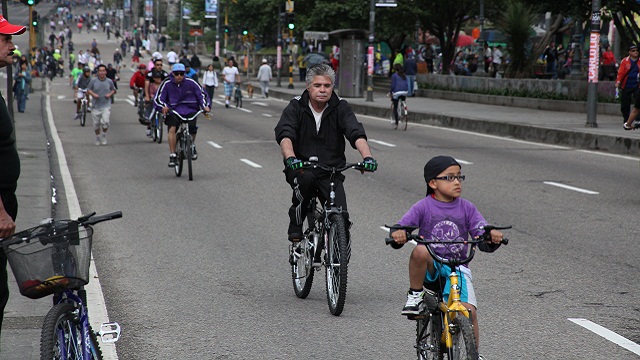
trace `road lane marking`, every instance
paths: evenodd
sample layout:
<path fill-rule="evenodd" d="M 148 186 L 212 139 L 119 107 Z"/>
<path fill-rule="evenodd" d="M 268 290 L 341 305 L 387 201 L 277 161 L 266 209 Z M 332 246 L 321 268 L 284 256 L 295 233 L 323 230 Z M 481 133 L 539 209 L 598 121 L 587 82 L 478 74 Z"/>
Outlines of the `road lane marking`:
<path fill-rule="evenodd" d="M 636 157 L 634 157 L 623 155 L 613 154 L 601 152 L 599 152 L 591 150 L 578 150 L 576 151 L 581 152 L 589 154 L 599 155 L 617 158 L 627 160 L 632 160 L 636 161 L 640 160 Z"/>
<path fill-rule="evenodd" d="M 260 102 L 253 102 L 252 105 L 256 105 L 266 107 L 268 107 L 268 104 Z"/>
<path fill-rule="evenodd" d="M 135 105 L 134 101 L 127 99 L 125 101 L 134 106 L 135 106 Z"/>
<path fill-rule="evenodd" d="M 54 144 L 56 151 L 60 174 L 64 189 L 70 218 L 77 218 L 82 216 L 82 212 L 64 151 L 63 146 L 53 119 L 53 113 L 51 109 L 51 96 L 47 95 L 46 100 L 47 120 L 51 133 L 51 138 Z M 85 287 L 87 294 L 90 321 L 93 329 L 100 329 L 101 322 L 109 322 L 109 318 L 94 259 L 92 253 L 89 273 L 90 279 L 93 279 Z M 102 350 L 104 359 L 118 359 L 115 343 L 101 343 Z M 49 93 L 50 82 L 47 82 L 47 93 Z"/>
<path fill-rule="evenodd" d="M 66 95 L 58 95 L 57 98 L 58 100 L 62 100 L 66 98 Z"/>
<path fill-rule="evenodd" d="M 215 100 L 212 100 L 212 102 L 221 106 L 225 105 L 224 104 L 223 102 Z"/>
<path fill-rule="evenodd" d="M 388 143 L 383 141 L 372 139 L 368 139 L 369 142 L 377 143 L 377 144 L 390 147 L 396 147 L 396 145 L 394 144 Z"/>
<path fill-rule="evenodd" d="M 212 141 L 210 141 L 206 142 L 212 146 L 217 149 L 221 149 L 222 147 L 222 146 Z"/>
<path fill-rule="evenodd" d="M 558 187 L 574 191 L 591 195 L 596 195 L 600 193 L 598 192 L 589 190 L 568 185 L 560 183 L 548 181 L 544 181 L 543 183 L 549 185 Z"/>
<path fill-rule="evenodd" d="M 246 164 L 255 168 L 262 168 L 262 166 L 258 164 L 247 159 L 246 159 L 243 158 L 239 160 L 243 162 Z"/>
<path fill-rule="evenodd" d="M 473 162 L 468 161 L 460 159 L 455 159 L 458 163 L 466 165 L 473 165 Z"/>
<path fill-rule="evenodd" d="M 274 117 L 270 114 L 263 113 L 262 115 L 266 117 L 270 117 L 268 118 Z"/>
<path fill-rule="evenodd" d="M 586 319 L 580 318 L 568 318 L 568 320 L 591 331 L 596 334 L 640 356 L 640 345 L 610 330 L 590 321 Z"/>
<path fill-rule="evenodd" d="M 252 113 L 252 111 L 248 109 L 243 108 L 239 107 L 241 108 L 237 108 L 237 109 L 248 113 Z"/>
<path fill-rule="evenodd" d="M 390 229 L 390 228 L 385 226 L 381 226 L 379 227 L 387 233 L 387 237 L 390 237 L 388 236 Z M 406 243 L 409 243 L 413 245 L 417 245 L 417 242 L 415 240 L 411 240 Z M 386 237 L 385 238 L 386 240 Z"/>

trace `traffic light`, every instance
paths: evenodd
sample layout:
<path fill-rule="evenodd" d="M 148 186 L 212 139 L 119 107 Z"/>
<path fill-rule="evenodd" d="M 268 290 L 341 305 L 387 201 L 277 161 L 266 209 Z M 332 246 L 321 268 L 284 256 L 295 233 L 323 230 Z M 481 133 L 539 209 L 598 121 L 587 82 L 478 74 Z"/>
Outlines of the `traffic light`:
<path fill-rule="evenodd" d="M 37 11 L 33 10 L 32 13 L 32 21 L 31 25 L 36 33 L 37 32 L 39 31 L 39 20 Z"/>
<path fill-rule="evenodd" d="M 229 33 L 229 26 L 225 25 L 223 31 L 224 29 L 224 33 Z"/>
<path fill-rule="evenodd" d="M 288 24 L 287 26 L 289 30 L 294 30 L 295 26 L 294 21 L 295 23 L 295 14 L 293 13 L 289 13 L 288 16 Z"/>
<path fill-rule="evenodd" d="M 243 27 L 242 33 L 245 37 L 248 33 L 248 29 L 245 27 Z"/>
<path fill-rule="evenodd" d="M 37 5 L 40 1 L 41 0 L 20 0 L 20 2 L 28 6 L 33 6 Z"/>

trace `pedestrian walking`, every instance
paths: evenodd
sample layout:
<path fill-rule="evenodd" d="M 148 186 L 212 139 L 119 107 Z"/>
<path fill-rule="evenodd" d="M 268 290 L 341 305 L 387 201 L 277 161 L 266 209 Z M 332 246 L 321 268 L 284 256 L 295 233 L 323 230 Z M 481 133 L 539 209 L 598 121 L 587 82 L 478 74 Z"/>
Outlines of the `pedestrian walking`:
<path fill-rule="evenodd" d="M 115 86 L 111 79 L 107 78 L 107 68 L 104 64 L 98 65 L 98 76 L 92 79 L 87 88 L 87 93 L 94 98 L 93 102 L 92 117 L 96 139 L 95 146 L 107 145 L 107 140 L 106 136 L 110 125 L 110 118 L 111 98 L 116 92 Z"/>
<path fill-rule="evenodd" d="M 18 110 L 21 114 L 25 112 L 27 98 L 29 94 L 30 90 L 30 86 L 31 80 L 30 72 L 28 68 L 28 63 L 25 62 L 21 63 L 19 68 L 14 76 L 15 79 L 13 88 L 14 94 L 18 104 Z"/>
<path fill-rule="evenodd" d="M 640 113 L 640 84 L 638 78 L 640 74 L 639 55 L 639 47 L 634 44 L 630 46 L 628 51 L 629 55 L 621 61 L 619 68 L 617 79 L 615 84 L 616 88 L 621 89 L 621 111 L 623 116 L 624 126 L 624 130 L 633 130 L 632 122 L 637 118 Z M 634 107 L 633 111 L 629 111 L 633 102 Z"/>
<path fill-rule="evenodd" d="M 214 91 L 218 86 L 217 72 L 216 71 L 213 64 L 210 64 L 205 71 L 203 77 L 203 84 L 208 95 L 210 102 L 213 100 Z M 211 109 L 211 102 L 209 106 Z"/>
<path fill-rule="evenodd" d="M 267 63 L 267 59 L 263 58 L 262 60 L 262 64 L 259 69 L 257 76 L 257 80 L 258 80 L 262 90 L 262 95 L 264 99 L 269 97 L 268 93 L 269 89 L 269 82 L 272 78 L 272 72 L 271 68 Z"/>

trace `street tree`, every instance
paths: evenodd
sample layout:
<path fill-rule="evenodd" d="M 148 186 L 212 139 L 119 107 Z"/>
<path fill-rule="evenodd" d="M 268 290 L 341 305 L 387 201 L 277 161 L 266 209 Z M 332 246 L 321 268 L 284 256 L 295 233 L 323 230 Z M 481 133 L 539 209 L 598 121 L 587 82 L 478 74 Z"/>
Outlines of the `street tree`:
<path fill-rule="evenodd" d="M 503 14 L 495 20 L 495 25 L 507 37 L 507 51 L 510 57 L 510 61 L 505 71 L 505 76 L 511 78 L 525 78 L 530 77 L 533 61 L 537 58 L 532 56 L 531 49 L 531 28 L 534 24 L 536 20 L 536 15 L 530 6 L 518 0 L 509 0 Z"/>

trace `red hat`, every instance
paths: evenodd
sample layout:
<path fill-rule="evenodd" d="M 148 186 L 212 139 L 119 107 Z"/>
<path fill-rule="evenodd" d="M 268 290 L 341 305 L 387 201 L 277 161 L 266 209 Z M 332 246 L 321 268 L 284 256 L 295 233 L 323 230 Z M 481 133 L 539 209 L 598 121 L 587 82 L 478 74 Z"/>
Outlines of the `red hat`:
<path fill-rule="evenodd" d="M 21 26 L 10 24 L 1 14 L 0 17 L 0 34 L 7 35 L 18 35 L 22 34 L 26 31 L 26 27 L 25 26 Z"/>

